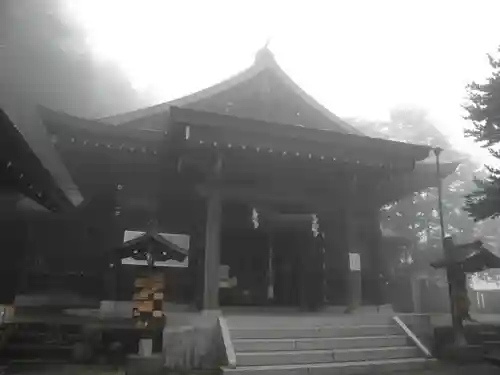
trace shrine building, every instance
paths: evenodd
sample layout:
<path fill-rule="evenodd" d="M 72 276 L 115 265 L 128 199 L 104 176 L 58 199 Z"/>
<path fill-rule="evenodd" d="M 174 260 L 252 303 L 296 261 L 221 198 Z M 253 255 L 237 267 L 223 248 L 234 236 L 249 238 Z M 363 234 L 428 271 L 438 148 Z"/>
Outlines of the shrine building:
<path fill-rule="evenodd" d="M 216 310 L 225 305 L 277 305 L 316 309 L 326 305 L 355 306 L 360 304 L 377 305 L 387 303 L 381 293 L 381 276 L 384 272 L 379 214 L 381 207 L 416 192 L 437 184 L 435 165 L 424 160 L 433 156 L 431 147 L 368 137 L 329 111 L 301 89 L 279 66 L 271 52 L 265 48 L 257 53 L 254 64 L 242 72 L 216 85 L 182 98 L 148 108 L 97 120 L 82 119 L 41 107 L 40 116 L 59 156 L 84 198 L 83 203 L 67 217 L 54 218 L 52 225 L 65 240 L 50 251 L 52 264 L 67 259 L 62 274 L 69 269 L 106 280 L 108 273 L 106 254 L 123 243 L 125 231 L 147 231 L 152 221 L 156 222 L 160 232 L 187 236 L 189 240 L 188 266 L 167 270 L 165 300 L 192 304 L 203 310 Z M 102 300 L 130 300 L 133 286 L 124 277 L 117 291 L 98 287 L 92 292 Z M 442 164 L 442 178 L 453 172 L 457 164 Z M 46 254 L 47 242 L 43 245 L 39 242 L 33 251 Z"/>

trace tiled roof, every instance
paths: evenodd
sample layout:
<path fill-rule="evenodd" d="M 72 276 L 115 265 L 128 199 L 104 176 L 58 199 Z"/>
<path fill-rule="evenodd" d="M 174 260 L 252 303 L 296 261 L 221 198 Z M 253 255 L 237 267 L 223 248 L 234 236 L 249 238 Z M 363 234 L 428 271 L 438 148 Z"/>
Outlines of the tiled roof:
<path fill-rule="evenodd" d="M 335 131 L 340 133 L 363 134 L 355 128 L 332 113 L 304 91 L 280 68 L 271 52 L 266 48 L 258 52 L 253 65 L 239 74 L 208 88 L 187 96 L 168 102 L 143 109 L 101 119 L 102 122 L 137 129 L 154 129 L 163 130 L 171 107 L 188 108 L 252 119 Z"/>

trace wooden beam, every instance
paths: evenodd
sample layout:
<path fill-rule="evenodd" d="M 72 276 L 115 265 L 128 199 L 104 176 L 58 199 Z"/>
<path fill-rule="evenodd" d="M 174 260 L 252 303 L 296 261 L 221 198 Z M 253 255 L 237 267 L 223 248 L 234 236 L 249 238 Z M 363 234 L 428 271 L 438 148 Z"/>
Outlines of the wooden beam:
<path fill-rule="evenodd" d="M 335 211 L 343 207 L 347 204 L 346 197 L 346 189 L 339 189 L 334 191 L 321 193 L 314 193 L 294 188 L 285 189 L 284 187 L 273 189 L 262 186 L 247 186 L 232 184 L 225 184 L 221 183 L 216 185 L 210 184 L 200 184 L 195 187 L 195 191 L 201 196 L 206 198 L 209 197 L 213 190 L 218 190 L 223 200 L 239 202 L 245 203 L 257 207 L 276 207 L 287 206 L 291 211 L 299 213 L 322 213 Z M 377 203 L 372 195 L 362 190 L 357 190 L 357 193 L 351 192 L 352 196 L 350 202 L 353 213 L 362 213 L 366 210 L 378 209 Z"/>
<path fill-rule="evenodd" d="M 218 191 L 223 199 L 247 203 L 255 206 L 266 205 L 293 205 L 304 208 L 307 212 L 307 208 L 318 205 L 318 202 L 313 201 L 304 194 L 298 194 L 287 192 L 274 192 L 257 188 L 234 186 L 215 186 L 199 185 L 195 190 L 202 196 L 208 197 L 212 194 L 214 190 Z"/>

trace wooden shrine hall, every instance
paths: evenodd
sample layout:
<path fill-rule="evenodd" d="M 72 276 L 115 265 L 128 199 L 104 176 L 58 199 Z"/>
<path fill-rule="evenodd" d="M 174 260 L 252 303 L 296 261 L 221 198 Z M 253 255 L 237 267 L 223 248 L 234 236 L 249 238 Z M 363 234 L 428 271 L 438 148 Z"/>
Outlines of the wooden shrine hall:
<path fill-rule="evenodd" d="M 299 306 L 305 309 L 316 309 L 325 304 L 355 306 L 361 304 L 379 305 L 383 303 L 378 279 L 383 271 L 379 211 L 381 206 L 438 183 L 434 166 L 424 162 L 431 154 L 431 147 L 368 137 L 324 108 L 295 84 L 278 65 L 270 51 L 265 48 L 257 53 L 255 63 L 245 71 L 212 87 L 174 101 L 117 116 L 95 120 L 83 119 L 41 108 L 40 115 L 61 158 L 91 209 L 87 214 L 87 221 L 98 220 L 106 248 L 115 248 L 122 243 L 124 230 L 146 230 L 149 220 L 156 219 L 162 232 L 188 235 L 190 239 L 188 267 L 177 271 L 169 281 L 176 292 L 164 297 L 168 300 L 195 303 L 201 309 L 218 309 L 220 305 L 266 305 Z M 86 256 L 101 259 L 102 244 L 85 250 Z M 453 172 L 457 164 L 442 164 L 442 177 Z M 107 292 L 100 299 L 130 299 L 127 293 L 112 296 Z M 221 269 L 227 274 L 222 276 L 235 281 L 228 287 L 221 287 Z"/>

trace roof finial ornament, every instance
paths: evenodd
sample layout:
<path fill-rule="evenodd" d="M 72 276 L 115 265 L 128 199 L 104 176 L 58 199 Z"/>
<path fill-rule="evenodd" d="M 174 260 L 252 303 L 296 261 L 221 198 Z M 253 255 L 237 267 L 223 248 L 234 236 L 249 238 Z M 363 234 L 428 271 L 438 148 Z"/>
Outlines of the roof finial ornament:
<path fill-rule="evenodd" d="M 270 36 L 268 36 L 264 45 L 262 49 L 267 50 L 269 49 L 269 45 L 271 41 L 272 37 Z"/>
<path fill-rule="evenodd" d="M 256 63 L 265 63 L 274 62 L 274 56 L 270 49 L 269 50 L 269 45 L 270 43 L 272 38 L 268 37 L 263 47 L 256 53 L 255 60 Z"/>

